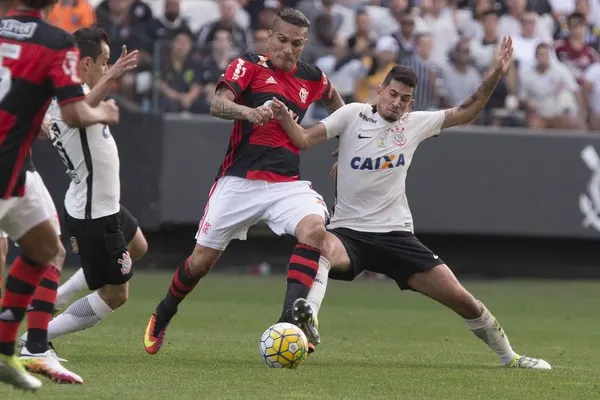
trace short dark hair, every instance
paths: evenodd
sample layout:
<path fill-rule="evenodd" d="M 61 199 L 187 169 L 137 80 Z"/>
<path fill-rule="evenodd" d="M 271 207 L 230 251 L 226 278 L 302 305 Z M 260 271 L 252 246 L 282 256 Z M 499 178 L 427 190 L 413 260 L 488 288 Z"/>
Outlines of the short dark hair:
<path fill-rule="evenodd" d="M 110 45 L 110 41 L 107 33 L 102 29 L 98 27 L 91 27 L 87 28 L 82 28 L 74 32 L 73 34 L 80 52 L 80 58 L 90 57 L 95 62 L 100 54 L 102 54 L 102 43 L 104 42 L 108 45 Z"/>
<path fill-rule="evenodd" d="M 277 18 L 285 22 L 298 27 L 306 28 L 310 28 L 310 22 L 306 16 L 301 12 L 295 9 L 287 7 L 277 12 Z"/>
<path fill-rule="evenodd" d="M 543 42 L 541 42 L 536 46 L 535 53 L 536 56 L 539 50 L 544 48 L 549 50 L 549 46 L 550 47 L 547 43 Z"/>
<path fill-rule="evenodd" d="M 355 15 L 357 18 L 360 15 L 369 15 L 366 8 L 362 7 L 361 7 L 356 10 Z"/>
<path fill-rule="evenodd" d="M 382 85 L 384 88 L 388 86 L 392 80 L 398 81 L 411 88 L 416 88 L 418 81 L 415 71 L 411 68 L 407 66 L 401 65 L 395 65 L 388 73 L 384 79 Z"/>
<path fill-rule="evenodd" d="M 569 26 L 571 24 L 573 20 L 579 20 L 585 22 L 586 22 L 586 18 L 584 14 L 579 12 L 574 12 L 567 17 L 567 22 Z"/>
<path fill-rule="evenodd" d="M 38 10 L 42 10 L 58 2 L 58 0 L 19 0 L 20 3 L 30 8 L 32 8 Z"/>

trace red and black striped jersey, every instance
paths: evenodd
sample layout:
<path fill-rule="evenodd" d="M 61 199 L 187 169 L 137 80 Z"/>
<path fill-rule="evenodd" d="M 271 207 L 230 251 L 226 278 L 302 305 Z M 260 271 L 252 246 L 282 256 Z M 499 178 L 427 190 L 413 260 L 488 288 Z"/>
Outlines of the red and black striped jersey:
<path fill-rule="evenodd" d="M 247 53 L 234 60 L 227 68 L 217 85 L 217 89 L 224 84 L 235 93 L 237 103 L 253 108 L 263 105 L 275 97 L 285 103 L 290 111 L 298 117 L 298 123 L 302 120 L 310 104 L 329 94 L 332 89 L 330 83 L 324 73 L 316 66 L 300 61 L 292 71 L 286 72 L 273 65 L 268 56 Z M 299 150 L 291 141 L 277 120 L 273 119 L 262 126 L 256 126 L 246 120 L 235 120 L 227 152 L 216 179 L 224 175 L 230 175 L 251 179 L 278 182 L 299 180 Z"/>
<path fill-rule="evenodd" d="M 30 155 L 31 147 L 39 129 L 52 97 L 56 96 L 61 104 L 83 99 L 84 95 L 78 73 L 79 53 L 73 36 L 66 32 L 43 21 L 40 13 L 13 11 L 0 20 L 0 186 L 1 198 L 24 195 L 25 171 L 28 166 L 27 160 Z"/>

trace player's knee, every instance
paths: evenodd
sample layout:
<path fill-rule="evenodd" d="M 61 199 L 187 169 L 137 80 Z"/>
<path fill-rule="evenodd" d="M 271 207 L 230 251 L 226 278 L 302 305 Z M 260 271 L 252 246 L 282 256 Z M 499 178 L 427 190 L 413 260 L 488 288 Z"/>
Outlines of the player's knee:
<path fill-rule="evenodd" d="M 329 261 L 333 265 L 338 264 L 338 260 L 340 257 L 342 252 L 339 246 L 339 240 L 332 234 L 326 232 L 321 250 L 321 255 Z"/>
<path fill-rule="evenodd" d="M 128 298 L 128 292 L 127 283 L 116 287 L 114 286 L 109 287 L 105 286 L 99 290 L 99 295 L 104 301 L 112 310 L 116 310 L 127 302 Z"/>
<path fill-rule="evenodd" d="M 23 248 L 23 254 L 34 261 L 40 264 L 45 265 L 52 264 L 53 261 L 58 254 L 62 246 L 57 236 L 53 235 L 54 236 L 49 236 L 38 242 L 38 244 L 36 247 L 32 248 L 28 246 L 28 248 Z"/>
<path fill-rule="evenodd" d="M 60 241 L 59 242 L 59 246 L 58 251 L 56 255 L 50 264 L 56 268 L 57 270 L 61 271 L 66 257 L 66 251 L 64 247 Z"/>
<path fill-rule="evenodd" d="M 325 240 L 326 232 L 324 221 L 320 216 L 315 215 L 311 215 L 304 218 L 300 223 L 296 229 L 296 237 L 299 242 L 312 246 L 319 249 L 322 249 Z"/>
<path fill-rule="evenodd" d="M 130 256 L 133 261 L 136 261 L 140 259 L 147 253 L 148 249 L 148 245 L 147 241 L 142 232 L 138 229 L 131 243 L 129 250 Z"/>

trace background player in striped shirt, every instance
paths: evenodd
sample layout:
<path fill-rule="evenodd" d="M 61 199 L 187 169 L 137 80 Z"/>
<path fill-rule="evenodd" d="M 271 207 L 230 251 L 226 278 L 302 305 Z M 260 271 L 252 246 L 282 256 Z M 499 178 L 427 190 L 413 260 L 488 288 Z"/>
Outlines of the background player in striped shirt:
<path fill-rule="evenodd" d="M 230 64 L 218 84 L 211 106 L 211 115 L 234 122 L 228 150 L 210 194 L 196 237 L 197 243 L 193 252 L 177 270 L 166 296 L 159 304 L 148 322 L 144 336 L 144 345 L 147 352 L 153 354 L 160 350 L 168 323 L 177 311 L 180 302 L 211 269 L 232 239 L 244 240 L 250 227 L 261 221 L 265 221 L 275 233 L 295 235 L 298 241 L 289 263 L 286 294 L 281 321 L 294 322 L 293 305 L 295 300 L 307 295 L 318 269 L 320 250 L 325 234 L 324 222 L 329 215 L 322 197 L 311 188 L 310 182 L 299 180 L 299 149 L 294 146 L 277 121 L 272 119 L 273 114 L 269 105 L 274 96 L 283 101 L 300 122 L 311 103 L 322 100 L 330 113 L 343 105 L 342 99 L 319 68 L 299 60 L 307 40 L 310 23 L 304 15 L 296 10 L 289 8 L 279 11 L 269 34 L 269 55 L 251 54 L 242 55 Z M 308 334 L 314 336 L 319 334 L 301 321 L 296 321 Z"/>
<path fill-rule="evenodd" d="M 500 324 L 487 308 L 461 285 L 447 265 L 414 235 L 413 220 L 407 199 L 405 182 L 415 151 L 421 142 L 440 133 L 442 129 L 471 122 L 483 108 L 510 64 L 512 55 L 512 40 L 505 38 L 494 66 L 488 77 L 470 99 L 457 107 L 433 112 L 410 112 L 417 80 L 413 70 L 405 66 L 395 66 L 377 89 L 378 97 L 376 104 L 352 103 L 344 106 L 327 118 L 309 129 L 302 129 L 286 111 L 286 106 L 276 99 L 273 105 L 276 116 L 298 147 L 305 149 L 335 137 L 340 138 L 335 207 L 323 248 L 323 256 L 330 262 L 332 278 L 351 281 L 364 270 L 382 273 L 395 280 L 401 289 L 415 290 L 450 308 L 463 318 L 473 333 L 484 341 L 498 356 L 503 365 L 514 368 L 550 369 L 550 365 L 544 360 L 518 355 L 512 348 Z M 329 273 L 329 266 L 323 263 L 307 300 L 299 299 L 299 307 L 316 315 L 322 302 Z"/>
<path fill-rule="evenodd" d="M 42 10 L 53 4 L 54 0 L 18 0 L 16 9 L 0 20 L 0 48 L 2 83 L 0 87 L 0 206 L 0 229 L 6 232 L 11 239 L 19 244 L 22 253 L 13 264 L 6 280 L 6 289 L 0 314 L 0 380 L 21 389 L 38 390 L 42 382 L 27 373 L 14 354 L 17 330 L 28 306 L 36 309 L 36 328 L 45 332 L 53 310 L 60 273 L 51 263 L 61 247 L 54 221 L 56 210 L 44 202 L 49 196 L 39 174 L 31 173 L 29 160 L 31 147 L 38 133 L 50 100 L 55 95 L 58 99 L 64 119 L 74 126 L 85 126 L 100 122 L 111 124 L 118 122 L 118 109 L 113 102 L 104 102 L 94 109 L 86 104 L 77 71 L 78 51 L 71 35 L 42 21 Z"/>

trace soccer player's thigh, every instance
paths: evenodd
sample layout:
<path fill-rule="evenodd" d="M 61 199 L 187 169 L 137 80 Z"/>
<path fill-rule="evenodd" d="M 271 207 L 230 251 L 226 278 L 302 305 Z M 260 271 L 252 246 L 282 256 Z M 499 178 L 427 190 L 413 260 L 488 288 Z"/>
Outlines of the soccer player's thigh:
<path fill-rule="evenodd" d="M 60 220 L 54 201 L 51 196 L 44 184 L 40 189 L 40 194 L 42 201 L 43 206 L 46 214 L 52 216 L 51 221 L 54 228 L 58 236 L 62 235 L 61 234 Z M 39 179 L 39 182 L 43 180 L 37 171 L 32 174 L 37 175 L 36 179 Z"/>
<path fill-rule="evenodd" d="M 51 207 L 45 204 L 48 200 L 47 190 L 39 174 L 27 171 L 26 176 L 25 194 L 21 197 L 14 197 L 7 200 L 3 200 L 0 212 L 0 229 L 6 232 L 9 238 L 19 244 L 23 253 L 37 262 L 45 264 L 50 262 L 60 247 L 60 243 L 57 233 L 55 220 L 56 211 L 50 197 Z"/>
<path fill-rule="evenodd" d="M 75 219 L 66 214 L 65 219 L 68 230 L 71 237 L 71 242 L 74 252 L 79 255 L 83 271 L 90 290 L 96 290 L 108 284 L 119 285 L 129 281 L 132 276 L 131 260 L 127 250 L 127 244 L 119 222 L 118 213 L 101 218 L 85 220 Z"/>
<path fill-rule="evenodd" d="M 367 246 L 361 237 L 361 233 L 344 228 L 335 228 L 327 231 L 322 255 L 330 262 L 331 266 L 329 278 L 337 280 L 352 281 L 365 270 L 368 265 L 365 262 L 365 257 Z"/>
<path fill-rule="evenodd" d="M 298 224 L 306 217 L 310 215 L 316 215 L 323 219 L 323 226 L 329 215 L 324 198 L 311 188 L 310 182 L 306 181 L 295 181 L 282 183 L 270 184 L 268 194 L 269 198 L 269 202 L 265 218 L 269 226 L 273 232 L 279 235 L 286 234 L 295 235 Z"/>
<path fill-rule="evenodd" d="M 118 217 L 121 224 L 124 237 L 127 244 L 131 259 L 135 261 L 143 257 L 147 251 L 148 247 L 147 241 L 143 233 L 139 227 L 139 224 L 137 220 L 126 207 L 121 205 Z"/>
<path fill-rule="evenodd" d="M 423 244 L 419 240 L 415 235 L 409 232 L 391 232 L 374 236 L 375 241 L 369 255 L 372 265 L 367 269 L 377 272 L 382 273 L 395 280 L 399 287 L 404 290 L 409 289 L 419 291 L 420 288 L 414 287 L 410 283 L 419 282 L 419 277 L 424 277 L 428 274 L 436 267 L 444 264 L 442 260 L 432 251 Z"/>
<path fill-rule="evenodd" d="M 196 240 L 199 245 L 221 251 L 225 249 L 232 239 L 245 240 L 250 227 L 256 224 L 264 214 L 268 204 L 266 182 L 262 181 L 245 179 L 232 176 L 226 176 L 219 179 L 211 190 L 204 214 L 199 224 Z"/>

